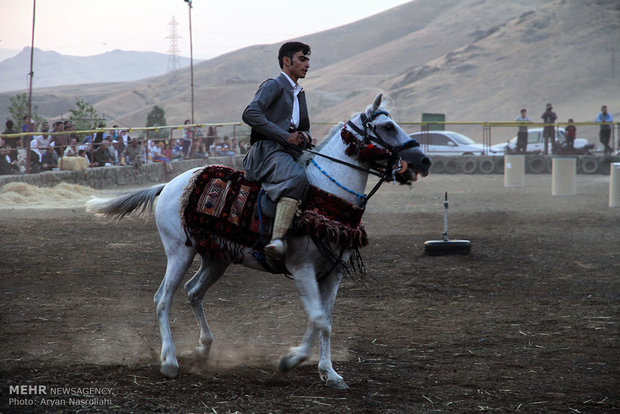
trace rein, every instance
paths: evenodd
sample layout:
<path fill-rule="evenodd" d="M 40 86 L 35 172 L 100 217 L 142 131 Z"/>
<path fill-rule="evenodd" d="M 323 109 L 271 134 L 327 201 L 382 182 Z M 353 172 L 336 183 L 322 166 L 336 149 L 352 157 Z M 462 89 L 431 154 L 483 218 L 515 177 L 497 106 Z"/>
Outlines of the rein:
<path fill-rule="evenodd" d="M 396 147 L 389 144 L 378 134 L 375 127 L 372 123 L 378 116 L 385 115 L 391 118 L 388 112 L 381 110 L 377 110 L 369 119 L 364 112 L 360 114 L 363 126 L 363 130 L 349 120 L 341 132 L 344 141 L 346 133 L 351 135 L 356 142 L 346 142 L 351 146 L 347 151 L 347 156 L 350 150 L 359 154 L 362 142 L 366 149 L 371 148 L 373 143 L 380 145 L 382 150 L 389 160 L 387 165 L 392 165 L 391 172 L 386 168 L 371 165 L 368 169 L 309 149 L 304 150 L 307 152 L 347 166 L 353 169 L 377 176 L 380 179 L 377 183 L 367 195 L 357 193 L 341 184 L 318 165 L 314 159 L 310 160 L 321 172 L 337 185 L 355 196 L 362 201 L 361 207 L 364 209 L 368 201 L 378 190 L 383 183 L 387 181 L 396 181 L 396 175 L 401 166 L 401 159 L 398 154 L 402 151 L 420 145 L 414 138 Z M 346 130 L 346 126 L 349 126 L 362 138 L 360 142 L 350 131 Z M 367 161 L 371 163 L 372 159 Z"/>

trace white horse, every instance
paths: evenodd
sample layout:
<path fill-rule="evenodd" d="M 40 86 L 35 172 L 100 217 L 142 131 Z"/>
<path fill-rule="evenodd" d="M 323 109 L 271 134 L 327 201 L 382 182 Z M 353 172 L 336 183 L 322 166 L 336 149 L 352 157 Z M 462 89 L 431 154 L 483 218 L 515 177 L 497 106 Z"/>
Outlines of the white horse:
<path fill-rule="evenodd" d="M 366 111 L 355 115 L 335 133 L 325 140 L 306 167 L 309 183 L 357 206 L 364 206 L 369 195 L 364 195 L 369 172 L 382 176 L 380 182 L 397 179 L 402 183 L 410 184 L 419 174 L 427 176 L 431 162 L 421 151 L 417 145 L 381 107 L 382 98 L 380 94 Z M 159 196 L 155 209 L 155 218 L 167 259 L 166 275 L 154 297 L 159 321 L 162 344 L 160 360 L 162 373 L 168 377 L 176 377 L 179 368 L 169 323 L 169 313 L 175 291 L 183 279 L 197 252 L 194 246 L 187 246 L 185 233 L 180 215 L 180 198 L 192 176 L 199 169 L 193 169 L 178 176 L 168 183 L 154 186 L 112 199 L 94 199 L 88 202 L 87 210 L 93 213 L 119 219 L 139 208 L 143 213 L 151 211 L 156 197 Z M 288 237 L 285 266 L 292 275 L 308 317 L 307 329 L 301 344 L 281 359 L 279 366 L 280 371 L 289 371 L 308 359 L 315 339 L 319 336 L 320 359 L 318 365 L 319 377 L 331 388 L 348 389 L 344 379 L 333 369 L 330 351 L 330 340 L 332 325 L 332 312 L 338 288 L 342 278 L 342 269 L 334 264 L 334 260 L 326 258 L 309 236 Z M 200 330 L 199 345 L 196 349 L 198 356 L 207 358 L 214 338 L 205 317 L 203 298 L 207 290 L 220 278 L 231 263 L 225 260 L 215 260 L 202 255 L 201 267 L 185 285 L 185 289 Z M 248 248 L 244 252 L 242 265 L 261 271 L 266 270 Z M 346 155 L 345 151 L 352 145 L 373 150 L 367 152 L 367 159 Z M 343 128 L 349 128 L 354 142 L 347 143 L 340 139 Z M 347 249 L 341 257 L 346 262 L 353 251 Z M 369 154 L 383 154 L 375 160 Z"/>

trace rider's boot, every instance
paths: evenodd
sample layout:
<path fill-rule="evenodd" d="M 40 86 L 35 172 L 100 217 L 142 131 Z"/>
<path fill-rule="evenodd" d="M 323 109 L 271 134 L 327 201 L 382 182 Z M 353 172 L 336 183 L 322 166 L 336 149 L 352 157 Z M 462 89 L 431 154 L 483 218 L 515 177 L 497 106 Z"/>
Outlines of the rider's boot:
<path fill-rule="evenodd" d="M 291 226 L 299 205 L 299 201 L 289 197 L 283 197 L 277 202 L 271 242 L 265 246 L 265 254 L 273 260 L 281 260 L 283 257 L 286 250 L 286 244 L 284 238 L 285 235 Z"/>

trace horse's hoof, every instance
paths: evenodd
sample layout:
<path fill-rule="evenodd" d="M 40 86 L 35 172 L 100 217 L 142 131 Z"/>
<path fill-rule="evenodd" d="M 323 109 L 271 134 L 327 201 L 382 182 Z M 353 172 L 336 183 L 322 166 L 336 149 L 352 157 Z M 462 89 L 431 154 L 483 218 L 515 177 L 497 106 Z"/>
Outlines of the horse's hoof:
<path fill-rule="evenodd" d="M 210 352 L 210 347 L 208 347 L 208 348 L 202 345 L 195 347 L 195 353 L 197 358 L 204 359 L 208 359 L 209 354 Z"/>
<path fill-rule="evenodd" d="M 178 366 L 168 364 L 166 365 L 161 365 L 160 370 L 161 373 L 165 376 L 169 378 L 175 378 L 178 374 L 178 370 L 179 370 Z"/>
<path fill-rule="evenodd" d="M 279 371 L 285 373 L 291 371 L 305 361 L 305 358 L 300 358 L 295 354 L 290 354 L 285 356 L 281 359 L 278 367 Z"/>
<path fill-rule="evenodd" d="M 327 387 L 332 389 L 343 390 L 349 389 L 349 387 L 343 379 L 338 379 L 340 380 L 328 380 L 326 383 Z"/>
<path fill-rule="evenodd" d="M 293 369 L 294 367 L 295 366 L 291 366 L 291 361 L 293 357 L 292 355 L 288 355 L 281 358 L 280 362 L 278 367 L 279 371 L 284 373 L 289 371 Z"/>

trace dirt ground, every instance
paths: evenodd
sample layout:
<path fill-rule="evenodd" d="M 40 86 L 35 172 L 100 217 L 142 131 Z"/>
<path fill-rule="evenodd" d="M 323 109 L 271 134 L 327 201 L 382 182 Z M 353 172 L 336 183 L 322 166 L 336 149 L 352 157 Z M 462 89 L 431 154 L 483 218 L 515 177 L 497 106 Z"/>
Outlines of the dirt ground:
<path fill-rule="evenodd" d="M 371 244 L 361 251 L 370 277 L 365 286 L 351 279 L 342 283 L 334 312 L 333 365 L 351 387 L 346 392 L 327 389 L 319 379 L 315 359 L 284 375 L 276 370 L 280 357 L 300 342 L 305 328 L 305 316 L 291 280 L 234 266 L 206 295 L 206 311 L 216 339 L 208 365 L 198 366 L 192 354 L 199 332 L 181 287 L 172 310 L 172 327 L 181 367 L 179 378 L 168 380 L 159 375 L 159 331 L 152 298 L 164 273 L 165 259 L 153 220 L 127 219 L 116 225 L 89 217 L 79 205 L 57 209 L 0 208 L 0 293 L 0 412 L 252 412 L 391 413 L 450 412 L 517 412 L 610 413 L 620 409 L 620 363 L 618 317 L 620 293 L 620 209 L 608 208 L 608 176 L 578 175 L 576 196 L 551 196 L 551 175 L 526 175 L 525 187 L 505 188 L 502 175 L 472 176 L 431 175 L 409 188 L 387 185 L 370 201 L 365 220 Z M 423 242 L 442 235 L 444 190 L 450 194 L 450 237 L 472 240 L 472 254 L 467 256 L 428 257 L 423 254 Z M 47 394 L 15 393 L 20 385 L 44 386 Z M 68 388 L 69 395 L 50 395 L 51 389 Z"/>

